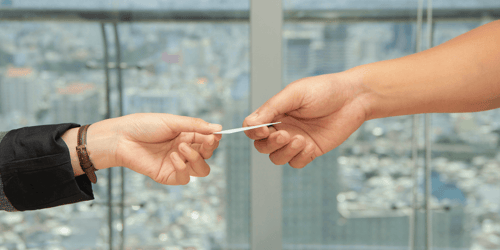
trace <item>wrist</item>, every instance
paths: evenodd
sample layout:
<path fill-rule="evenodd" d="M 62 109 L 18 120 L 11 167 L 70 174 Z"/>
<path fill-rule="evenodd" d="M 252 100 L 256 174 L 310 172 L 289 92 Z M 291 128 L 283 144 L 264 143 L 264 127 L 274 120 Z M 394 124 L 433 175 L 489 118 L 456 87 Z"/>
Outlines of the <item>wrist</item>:
<path fill-rule="evenodd" d="M 381 115 L 382 110 L 378 109 L 381 99 L 378 93 L 373 90 L 370 86 L 369 78 L 368 74 L 370 70 L 366 65 L 361 65 L 339 73 L 343 79 L 340 81 L 348 83 L 352 92 L 350 95 L 351 97 L 349 101 L 359 103 L 363 108 L 365 121 L 377 118 Z"/>
<path fill-rule="evenodd" d="M 118 139 L 116 118 L 104 120 L 94 123 L 88 128 L 87 135 L 87 145 L 86 147 L 90 158 L 93 163 L 95 168 L 99 170 L 108 168 L 118 166 L 117 159 L 117 143 Z"/>
<path fill-rule="evenodd" d="M 430 102 L 431 96 L 427 94 L 426 85 L 420 85 L 409 75 L 404 75 L 409 73 L 404 71 L 397 59 L 393 59 L 359 66 L 351 69 L 347 71 L 356 82 L 364 90 L 359 98 L 364 104 L 366 111 L 366 120 L 396 116 L 433 112 L 428 108 L 433 105 Z"/>
<path fill-rule="evenodd" d="M 116 126 L 115 121 L 111 119 L 107 119 L 93 124 L 88 128 L 87 135 L 87 140 L 86 147 L 89 157 L 95 168 L 99 170 L 117 166 L 116 158 L 116 147 L 117 135 L 114 129 Z M 62 137 L 68 147 L 71 161 L 75 176 L 85 174 L 81 167 L 76 150 L 77 144 L 77 139 L 79 127 L 70 129 L 63 134 Z"/>

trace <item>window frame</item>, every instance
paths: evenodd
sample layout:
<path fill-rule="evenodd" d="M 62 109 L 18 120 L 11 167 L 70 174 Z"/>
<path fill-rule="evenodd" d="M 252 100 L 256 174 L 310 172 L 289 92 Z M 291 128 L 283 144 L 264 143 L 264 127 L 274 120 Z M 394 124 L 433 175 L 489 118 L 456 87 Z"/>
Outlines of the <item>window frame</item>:
<path fill-rule="evenodd" d="M 250 24 L 250 45 L 251 71 L 250 102 L 251 110 L 255 110 L 267 100 L 282 89 L 282 27 L 284 22 L 381 22 L 385 21 L 398 22 L 417 22 L 417 9 L 383 11 L 379 10 L 367 11 L 339 10 L 283 10 L 281 1 L 251 0 L 250 10 L 197 11 L 145 10 L 138 11 L 132 10 L 94 10 L 46 9 L 22 9 L 0 8 L 0 21 L 31 21 L 88 22 L 111 23 L 143 22 L 174 22 L 178 23 L 189 22 L 244 22 Z M 283 166 L 276 166 L 269 159 L 267 155 L 261 154 L 250 144 L 251 150 L 250 220 L 250 249 L 270 249 L 275 250 L 282 249 L 282 186 Z M 500 19 L 500 8 L 498 9 L 472 9 L 468 10 L 444 9 L 433 10 L 432 17 L 432 23 L 443 21 L 475 21 Z M 124 203 L 115 204 L 123 209 Z M 426 132 L 431 124 L 426 122 Z M 121 238 L 122 246 L 125 239 Z M 425 12 L 422 17 L 427 18 Z"/>

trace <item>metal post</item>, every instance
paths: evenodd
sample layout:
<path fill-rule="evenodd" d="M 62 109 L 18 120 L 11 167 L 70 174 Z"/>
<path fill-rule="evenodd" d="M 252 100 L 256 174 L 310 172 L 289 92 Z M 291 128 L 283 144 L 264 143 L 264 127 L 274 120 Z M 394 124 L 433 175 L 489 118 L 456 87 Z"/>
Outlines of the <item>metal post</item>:
<path fill-rule="evenodd" d="M 251 55 L 251 91 L 250 95 L 251 105 L 251 110 L 255 110 L 282 89 L 282 31 L 283 13 L 281 0 L 276 1 L 262 0 L 252 0 L 250 13 Z M 268 155 L 259 153 L 254 147 L 252 142 L 247 142 L 251 144 L 251 174 L 250 179 L 251 197 L 250 214 L 251 218 L 250 229 L 250 244 L 252 250 L 282 250 L 282 170 L 283 166 L 275 165 L 270 161 Z"/>
<path fill-rule="evenodd" d="M 409 249 L 412 250 L 416 249 L 416 238 L 417 232 L 416 228 L 417 224 L 417 213 L 419 205 L 417 199 L 418 177 L 417 172 L 418 168 L 417 164 L 418 160 L 418 115 L 413 115 L 412 140 L 412 167 L 413 165 L 412 174 L 413 185 L 412 192 L 412 212 L 410 217 L 409 234 Z M 421 36 L 422 30 L 423 8 L 423 0 L 418 0 L 417 18 L 416 29 L 416 53 L 421 52 Z"/>
<path fill-rule="evenodd" d="M 110 96 L 109 73 L 108 62 L 109 60 L 108 45 L 105 27 L 105 23 L 101 23 L 101 28 L 103 40 L 104 56 L 104 67 L 106 79 L 106 110 L 105 119 L 109 119 L 111 117 L 110 104 Z M 112 250 L 113 239 L 112 218 L 112 168 L 107 168 L 108 182 L 108 197 L 107 201 L 108 211 L 108 226 L 109 234 L 108 236 L 109 250 Z"/>
<path fill-rule="evenodd" d="M 432 227 L 431 206 L 430 202 L 431 198 L 431 145 L 430 137 L 431 129 L 431 114 L 425 114 L 425 172 L 425 211 L 426 219 L 425 228 L 426 236 L 425 249 L 428 250 L 432 248 Z M 427 18 L 428 44 L 428 48 L 432 48 L 432 35 L 433 31 L 432 14 L 432 0 L 427 0 Z"/>
<path fill-rule="evenodd" d="M 413 119 L 412 146 L 412 167 L 413 165 L 412 174 L 413 185 L 412 190 L 412 212 L 410 217 L 409 234 L 409 249 L 414 250 L 416 247 L 416 241 L 415 241 L 417 233 L 416 227 L 417 225 L 417 213 L 419 205 L 417 199 L 418 177 L 417 173 L 418 165 L 417 167 L 418 151 L 418 115 L 413 115 Z"/>
<path fill-rule="evenodd" d="M 426 237 L 425 245 L 425 249 L 427 250 L 431 249 L 432 245 L 432 227 L 431 206 L 430 202 L 431 198 L 431 166 L 430 162 L 431 158 L 431 144 L 430 140 L 431 118 L 431 114 L 425 114 L 425 239 Z"/>
<path fill-rule="evenodd" d="M 123 116 L 123 86 L 122 82 L 121 63 L 121 52 L 119 36 L 118 32 L 117 23 L 113 23 L 115 36 L 116 60 L 118 81 L 119 97 L 119 117 Z M 125 175 L 124 168 L 122 167 L 120 168 L 121 178 L 121 192 L 120 211 L 121 229 L 120 236 L 121 234 L 120 248 L 118 249 L 124 250 L 124 244 L 125 240 L 124 235 L 125 226 L 124 209 L 125 187 Z"/>

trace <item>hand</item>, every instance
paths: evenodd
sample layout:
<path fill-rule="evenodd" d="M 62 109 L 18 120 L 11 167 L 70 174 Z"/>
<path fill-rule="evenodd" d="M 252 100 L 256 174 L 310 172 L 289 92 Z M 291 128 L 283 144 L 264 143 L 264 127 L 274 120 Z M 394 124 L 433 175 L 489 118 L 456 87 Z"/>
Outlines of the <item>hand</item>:
<path fill-rule="evenodd" d="M 214 150 L 218 147 L 222 135 L 212 135 L 213 132 L 221 131 L 222 126 L 208 123 L 200 119 L 168 114 L 139 113 L 120 117 L 122 125 L 119 131 L 119 142 L 116 150 L 118 164 L 141 174 L 148 176 L 156 182 L 167 185 L 186 185 L 190 180 L 190 176 L 203 177 L 208 176 L 211 167 L 204 161 L 212 156 Z"/>
<path fill-rule="evenodd" d="M 266 127 L 245 131 L 246 135 L 255 141 L 254 146 L 261 153 L 270 154 L 271 161 L 278 166 L 288 163 L 295 168 L 302 168 L 318 157 L 335 148 L 345 141 L 352 133 L 358 129 L 367 117 L 366 103 L 362 95 L 369 90 L 353 78 L 352 74 L 344 73 L 330 74 L 300 79 L 290 84 L 247 117 L 243 122 L 243 126 L 250 126 L 273 122 L 281 121 L 282 123 L 270 127 Z"/>

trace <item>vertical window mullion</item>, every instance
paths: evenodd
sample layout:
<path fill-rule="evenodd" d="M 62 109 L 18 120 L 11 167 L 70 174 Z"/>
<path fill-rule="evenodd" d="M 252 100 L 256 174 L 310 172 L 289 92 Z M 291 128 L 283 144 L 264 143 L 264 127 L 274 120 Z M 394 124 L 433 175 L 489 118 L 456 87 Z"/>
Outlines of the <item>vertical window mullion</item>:
<path fill-rule="evenodd" d="M 431 162 L 431 141 L 430 137 L 431 129 L 431 114 L 425 114 L 425 217 L 425 249 L 428 250 L 432 248 L 432 210 L 430 202 L 432 194 L 431 179 L 431 173 L 432 169 Z M 427 0 L 427 23 L 428 39 L 427 43 L 429 48 L 433 47 L 432 46 L 433 29 L 432 10 L 432 0 Z"/>
<path fill-rule="evenodd" d="M 251 112 L 257 109 L 270 98 L 281 90 L 282 80 L 282 24 L 283 20 L 282 1 L 256 0 L 251 0 L 250 13 L 250 30 L 251 42 L 250 46 L 251 60 L 251 85 L 250 100 Z M 250 220 L 250 245 L 252 250 L 282 250 L 282 166 L 274 165 L 269 159 L 268 155 L 259 153 L 254 147 L 251 140 L 251 174 L 250 187 L 251 191 Z"/>

